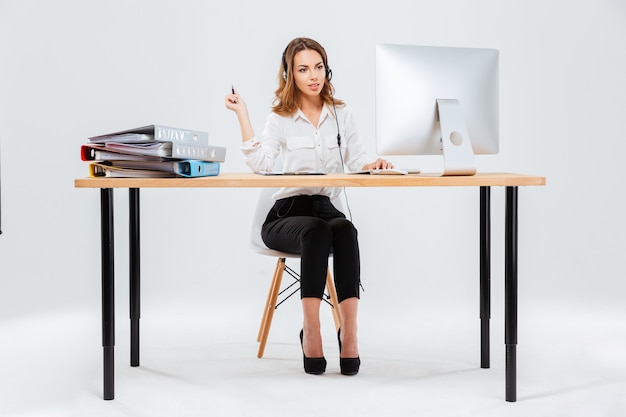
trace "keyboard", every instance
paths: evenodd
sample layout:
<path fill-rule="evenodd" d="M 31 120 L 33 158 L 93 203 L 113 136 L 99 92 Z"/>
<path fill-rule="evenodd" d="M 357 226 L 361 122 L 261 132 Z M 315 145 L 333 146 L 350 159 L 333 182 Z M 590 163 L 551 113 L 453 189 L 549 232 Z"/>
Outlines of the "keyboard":
<path fill-rule="evenodd" d="M 360 174 L 381 175 L 398 175 L 419 174 L 421 171 L 417 168 L 406 169 L 396 168 L 389 168 L 385 169 L 376 169 L 357 171 L 352 174 Z"/>

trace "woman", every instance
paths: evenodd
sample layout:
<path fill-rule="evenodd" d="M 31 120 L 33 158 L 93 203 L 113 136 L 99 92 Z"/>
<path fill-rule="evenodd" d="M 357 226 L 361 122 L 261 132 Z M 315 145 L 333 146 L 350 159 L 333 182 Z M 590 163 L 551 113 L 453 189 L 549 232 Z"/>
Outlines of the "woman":
<path fill-rule="evenodd" d="M 344 165 L 351 171 L 386 168 L 393 168 L 392 164 L 382 159 L 369 163 L 358 134 L 351 109 L 341 101 L 333 98 L 332 75 L 324 48 L 314 40 L 306 38 L 296 38 L 287 45 L 282 57 L 279 73 L 279 85 L 275 93 L 273 111 L 269 114 L 261 137 L 257 138 L 253 131 L 245 103 L 235 90 L 225 98 L 225 106 L 236 113 L 241 128 L 243 153 L 247 164 L 254 171 L 272 171 L 277 160 L 281 161 L 285 172 L 309 171 L 329 173 L 344 172 Z M 326 361 L 323 353 L 319 314 L 325 283 L 329 254 L 333 254 L 334 276 L 341 317 L 341 326 L 338 333 L 341 373 L 345 375 L 357 375 L 360 365 L 357 337 L 357 317 L 359 296 L 360 268 L 357 232 L 352 224 L 330 201 L 339 195 L 339 188 L 283 188 L 274 195 L 276 201 L 262 228 L 262 239 L 269 248 L 301 255 L 301 299 L 303 314 L 303 328 L 300 334 L 305 372 L 315 374 L 325 373 Z"/>

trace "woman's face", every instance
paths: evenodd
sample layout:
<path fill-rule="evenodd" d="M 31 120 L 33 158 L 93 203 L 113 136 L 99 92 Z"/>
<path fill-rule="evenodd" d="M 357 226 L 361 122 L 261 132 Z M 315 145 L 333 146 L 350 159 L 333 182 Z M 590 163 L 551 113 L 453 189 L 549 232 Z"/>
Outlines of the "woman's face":
<path fill-rule="evenodd" d="M 298 89 L 303 95 L 311 97 L 319 96 L 325 83 L 326 75 L 326 70 L 321 55 L 316 51 L 307 49 L 297 52 L 294 57 L 293 68 L 294 80 Z"/>

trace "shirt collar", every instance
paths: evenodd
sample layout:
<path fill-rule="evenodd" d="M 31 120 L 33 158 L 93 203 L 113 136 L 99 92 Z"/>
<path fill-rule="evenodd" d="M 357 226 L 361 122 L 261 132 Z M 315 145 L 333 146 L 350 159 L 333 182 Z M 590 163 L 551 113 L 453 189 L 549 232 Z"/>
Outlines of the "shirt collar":
<path fill-rule="evenodd" d="M 327 104 L 324 104 L 320 116 L 320 126 L 326 118 L 334 118 L 335 116 L 333 112 Z M 300 108 L 297 111 L 292 117 L 294 121 L 300 118 L 308 121 L 307 117 L 304 114 Z"/>

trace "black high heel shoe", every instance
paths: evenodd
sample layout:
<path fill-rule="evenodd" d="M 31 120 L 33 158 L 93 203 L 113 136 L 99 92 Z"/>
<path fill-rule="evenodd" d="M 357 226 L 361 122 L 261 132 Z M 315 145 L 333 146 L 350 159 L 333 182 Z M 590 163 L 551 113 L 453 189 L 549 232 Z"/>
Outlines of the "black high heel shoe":
<path fill-rule="evenodd" d="M 361 360 L 360 362 L 360 357 L 352 358 L 340 358 L 340 366 L 341 374 L 346 375 L 356 375 L 359 371 Z M 341 329 L 338 329 L 338 334 L 339 351 L 341 355 L 342 345 L 340 335 Z"/>
<path fill-rule="evenodd" d="M 306 373 L 315 375 L 319 375 L 324 373 L 326 369 L 327 363 L 326 359 L 323 357 L 312 358 L 308 357 L 304 354 L 303 341 L 303 330 L 301 330 L 300 335 L 300 339 L 303 355 L 303 361 L 304 369 Z"/>

